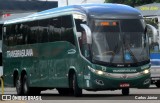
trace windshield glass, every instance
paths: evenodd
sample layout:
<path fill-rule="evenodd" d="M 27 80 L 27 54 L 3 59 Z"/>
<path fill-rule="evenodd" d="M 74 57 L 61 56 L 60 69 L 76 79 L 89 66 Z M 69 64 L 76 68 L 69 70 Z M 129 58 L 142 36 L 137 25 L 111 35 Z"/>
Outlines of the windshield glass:
<path fill-rule="evenodd" d="M 93 43 L 92 46 L 92 53 L 93 61 L 105 62 L 110 63 L 135 63 L 144 61 L 149 60 L 148 37 L 144 34 L 145 29 L 143 24 L 142 22 L 144 21 L 136 19 L 134 20 L 94 20 L 91 28 L 92 30 Z"/>

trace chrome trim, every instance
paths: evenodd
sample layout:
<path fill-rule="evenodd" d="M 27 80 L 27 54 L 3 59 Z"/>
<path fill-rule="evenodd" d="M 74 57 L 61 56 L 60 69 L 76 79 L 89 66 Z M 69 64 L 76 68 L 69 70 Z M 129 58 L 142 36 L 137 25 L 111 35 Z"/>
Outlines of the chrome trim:
<path fill-rule="evenodd" d="M 108 73 L 104 72 L 104 76 L 115 78 L 123 78 L 124 79 L 133 78 L 143 75 L 141 72 L 135 73 L 126 74 L 114 73 Z"/>
<path fill-rule="evenodd" d="M 145 70 L 149 70 L 149 72 L 147 74 L 151 73 L 150 72 L 150 70 L 146 68 L 146 69 L 140 72 L 134 73 L 124 73 L 126 74 L 122 73 L 108 73 L 104 71 L 103 72 L 102 70 L 103 74 L 98 76 L 104 76 L 114 78 L 121 78 L 125 79 L 138 77 L 146 74 L 144 72 Z M 89 66 L 88 65 L 88 69 L 92 72 L 98 75 L 97 72 L 98 71 L 102 71 L 100 70 L 96 70 L 92 68 Z"/>

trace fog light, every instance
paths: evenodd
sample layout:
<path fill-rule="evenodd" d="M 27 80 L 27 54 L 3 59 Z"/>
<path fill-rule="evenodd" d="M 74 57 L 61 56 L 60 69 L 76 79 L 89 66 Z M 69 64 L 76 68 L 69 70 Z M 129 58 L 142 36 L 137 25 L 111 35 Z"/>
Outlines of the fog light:
<path fill-rule="evenodd" d="M 145 85 L 150 83 L 150 79 L 146 79 L 143 84 Z"/>

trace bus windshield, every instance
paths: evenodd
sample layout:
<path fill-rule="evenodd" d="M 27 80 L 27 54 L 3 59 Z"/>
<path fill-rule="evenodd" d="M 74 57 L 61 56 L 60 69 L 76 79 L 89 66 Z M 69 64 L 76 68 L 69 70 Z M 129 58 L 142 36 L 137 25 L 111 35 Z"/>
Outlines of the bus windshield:
<path fill-rule="evenodd" d="M 149 59 L 148 38 L 146 34 L 144 33 L 145 29 L 144 25 L 142 25 L 143 20 L 134 19 L 136 20 L 94 20 L 91 28 L 92 30 L 93 43 L 92 44 L 92 60 L 95 61 L 109 63 L 135 63 L 149 60 Z"/>

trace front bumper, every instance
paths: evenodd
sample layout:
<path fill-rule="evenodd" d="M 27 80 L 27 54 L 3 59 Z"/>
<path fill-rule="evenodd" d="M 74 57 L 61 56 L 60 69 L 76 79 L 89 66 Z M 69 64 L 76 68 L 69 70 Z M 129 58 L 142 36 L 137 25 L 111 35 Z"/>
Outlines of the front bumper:
<path fill-rule="evenodd" d="M 90 78 L 89 79 L 85 79 L 85 85 L 86 89 L 99 90 L 107 90 L 120 89 L 125 88 L 123 87 L 134 88 L 148 88 L 150 85 L 151 80 L 150 79 L 150 73 L 143 75 L 127 78 L 127 75 L 124 74 L 124 77 L 120 78 L 116 78 L 103 75 L 103 76 L 98 75 L 92 72 L 88 73 L 90 74 Z M 120 86 L 123 84 L 125 84 L 124 87 Z M 131 74 L 132 73 L 128 74 L 131 75 Z"/>

